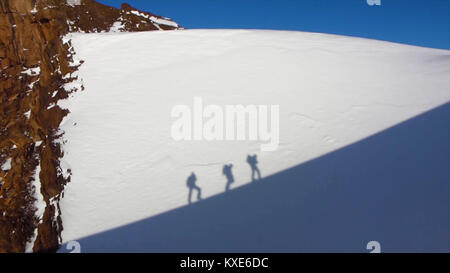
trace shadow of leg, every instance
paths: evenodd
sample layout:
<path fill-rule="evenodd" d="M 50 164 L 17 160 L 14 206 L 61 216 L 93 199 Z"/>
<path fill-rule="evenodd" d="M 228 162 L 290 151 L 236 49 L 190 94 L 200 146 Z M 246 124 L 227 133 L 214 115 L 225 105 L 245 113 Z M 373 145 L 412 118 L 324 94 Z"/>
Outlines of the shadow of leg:
<path fill-rule="evenodd" d="M 191 188 L 189 188 L 188 199 L 188 203 L 190 204 L 193 202 L 191 201 L 192 193 L 193 189 Z"/>
<path fill-rule="evenodd" d="M 201 193 L 201 188 L 197 186 L 196 188 L 198 193 L 197 198 L 198 200 L 202 200 Z"/>

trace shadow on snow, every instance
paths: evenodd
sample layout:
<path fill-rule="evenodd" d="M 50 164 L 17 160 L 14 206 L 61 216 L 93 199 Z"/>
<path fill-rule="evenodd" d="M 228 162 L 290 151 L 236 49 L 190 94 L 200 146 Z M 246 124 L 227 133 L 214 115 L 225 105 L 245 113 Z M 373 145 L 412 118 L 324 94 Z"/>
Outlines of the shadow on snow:
<path fill-rule="evenodd" d="M 366 252 L 367 242 L 374 240 L 380 242 L 382 252 L 418 252 L 450 252 L 450 102 L 442 106 L 353 144 L 292 168 L 216 196 L 121 227 L 78 240 L 81 245 L 82 252 Z"/>

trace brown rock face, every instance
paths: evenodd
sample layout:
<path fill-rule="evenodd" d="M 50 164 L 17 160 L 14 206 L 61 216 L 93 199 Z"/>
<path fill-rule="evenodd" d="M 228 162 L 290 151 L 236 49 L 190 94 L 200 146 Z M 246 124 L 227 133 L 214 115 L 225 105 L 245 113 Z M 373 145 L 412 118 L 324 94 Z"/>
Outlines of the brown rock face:
<path fill-rule="evenodd" d="M 70 42 L 64 43 L 62 37 L 67 33 L 76 31 L 89 32 L 169 30 L 181 28 L 173 22 L 166 23 L 169 19 L 134 9 L 125 3 L 120 10 L 100 4 L 92 0 L 69 1 L 65 0 L 0 0 L 0 178 L 0 252 L 25 252 L 27 244 L 33 243 L 33 252 L 56 251 L 61 241 L 60 235 L 63 228 L 60 215 L 59 201 L 63 194 L 64 187 L 70 180 L 70 173 L 63 173 L 59 160 L 63 154 L 60 138 L 59 125 L 69 111 L 58 106 L 56 102 L 67 97 L 78 89 L 66 91 L 63 85 L 77 79 L 71 75 L 79 68 L 71 65 L 73 52 Z M 41 194 L 46 204 L 44 215 L 36 215 L 36 194 Z M 36 182 L 40 182 L 40 190 L 33 186 Z"/>

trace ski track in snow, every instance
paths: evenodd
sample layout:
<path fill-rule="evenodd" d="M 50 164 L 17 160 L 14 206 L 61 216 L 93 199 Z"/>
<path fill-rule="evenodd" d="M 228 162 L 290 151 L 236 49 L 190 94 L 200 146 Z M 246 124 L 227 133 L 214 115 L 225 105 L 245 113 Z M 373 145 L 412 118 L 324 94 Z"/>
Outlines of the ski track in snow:
<path fill-rule="evenodd" d="M 205 198 L 224 192 L 226 180 L 222 173 L 222 164 L 233 162 L 234 188 L 250 182 L 250 168 L 246 161 L 247 154 L 257 154 L 262 175 L 267 176 L 341 148 L 450 101 L 450 79 L 447 72 L 450 65 L 450 52 L 358 38 L 298 32 L 234 30 L 186 30 L 181 31 L 99 34 L 72 34 L 71 38 L 78 57 L 86 62 L 79 68 L 79 77 L 83 79 L 85 90 L 58 104 L 71 110 L 62 127 L 65 133 L 64 159 L 70 166 L 73 174 L 60 203 L 64 228 L 62 235 L 65 242 L 146 218 L 187 204 L 186 178 L 194 171 Z M 192 105 L 194 96 L 202 96 L 204 104 L 280 105 L 280 146 L 276 152 L 260 152 L 260 143 L 249 141 L 223 142 L 173 141 L 169 133 L 172 125 L 171 108 L 178 104 Z"/>

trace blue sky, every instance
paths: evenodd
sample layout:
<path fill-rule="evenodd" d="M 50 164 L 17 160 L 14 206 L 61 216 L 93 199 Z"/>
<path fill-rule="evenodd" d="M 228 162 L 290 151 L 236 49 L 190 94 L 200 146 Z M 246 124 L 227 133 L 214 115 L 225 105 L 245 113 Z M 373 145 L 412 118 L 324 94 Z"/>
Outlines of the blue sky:
<path fill-rule="evenodd" d="M 112 6 L 118 7 L 124 1 L 139 9 L 172 18 L 186 28 L 232 28 L 294 30 L 337 34 L 370 38 L 429 47 L 450 49 L 450 0 L 381 0 L 381 6 L 369 6 L 365 0 L 166 0 L 162 1 L 146 0 L 97 0 L 100 2 Z"/>

